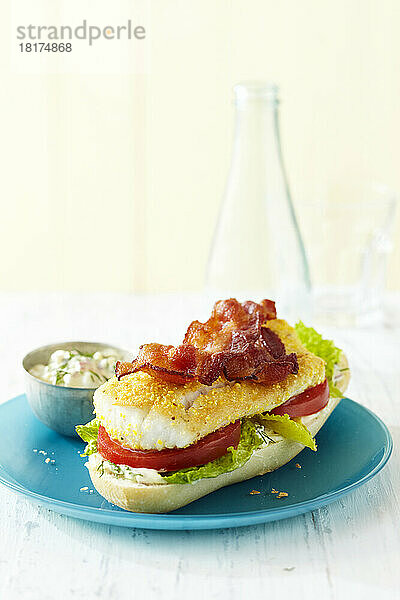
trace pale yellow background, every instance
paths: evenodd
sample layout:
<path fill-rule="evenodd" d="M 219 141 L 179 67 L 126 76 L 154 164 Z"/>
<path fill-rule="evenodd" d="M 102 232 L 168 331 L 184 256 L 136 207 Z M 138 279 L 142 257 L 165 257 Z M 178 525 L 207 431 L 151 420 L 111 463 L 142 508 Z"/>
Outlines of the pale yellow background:
<path fill-rule="evenodd" d="M 283 146 L 294 200 L 298 211 L 318 194 L 341 188 L 343 194 L 366 179 L 380 180 L 400 191 L 400 3 L 396 0 L 333 1 L 319 0 L 157 0 L 146 2 L 115 3 L 124 19 L 135 18 L 135 6 L 146 12 L 147 26 L 145 73 L 135 72 L 135 64 L 127 73 L 17 74 L 11 63 L 11 46 L 18 44 L 12 26 L 12 4 L 2 3 L 1 14 L 3 45 L 1 99 L 2 129 L 2 181 L 0 235 L 0 290 L 38 289 L 155 291 L 199 289 L 202 285 L 207 254 L 229 163 L 233 121 L 231 86 L 242 79 L 266 79 L 279 83 L 283 100 L 281 112 Z M 397 225 L 395 250 L 391 259 L 389 286 L 400 289 L 400 231 Z M 94 19 L 97 9 L 105 21 L 110 0 L 97 0 L 86 15 L 80 2 L 71 3 L 77 16 Z"/>

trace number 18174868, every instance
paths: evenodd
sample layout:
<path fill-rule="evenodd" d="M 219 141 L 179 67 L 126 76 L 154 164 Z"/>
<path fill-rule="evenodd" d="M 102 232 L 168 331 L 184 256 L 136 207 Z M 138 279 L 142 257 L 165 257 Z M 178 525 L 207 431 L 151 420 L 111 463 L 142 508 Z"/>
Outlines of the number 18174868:
<path fill-rule="evenodd" d="M 24 42 L 19 44 L 20 51 L 23 52 L 59 52 L 72 52 L 72 43 L 58 43 L 54 42 L 52 43 L 38 42 L 32 43 L 28 42 Z"/>

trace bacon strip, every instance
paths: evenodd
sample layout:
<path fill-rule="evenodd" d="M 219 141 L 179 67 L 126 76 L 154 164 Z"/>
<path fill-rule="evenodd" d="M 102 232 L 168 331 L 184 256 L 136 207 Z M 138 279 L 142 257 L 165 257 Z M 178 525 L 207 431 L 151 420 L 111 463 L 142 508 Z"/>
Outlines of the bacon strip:
<path fill-rule="evenodd" d="M 265 326 L 268 320 L 276 318 L 275 304 L 269 300 L 264 300 L 259 304 L 249 301 L 240 304 L 235 298 L 217 302 L 209 320 L 204 323 L 197 321 L 192 322 L 187 331 L 182 344 L 176 347 L 153 343 L 141 346 L 137 358 L 131 363 L 116 362 L 116 375 L 119 379 L 125 375 L 139 371 L 144 371 L 164 381 L 180 384 L 195 379 L 206 385 L 210 385 L 222 375 L 229 381 L 251 380 L 261 383 L 272 384 L 283 380 L 291 373 L 296 374 L 298 370 L 298 362 L 295 354 L 286 355 L 284 345 L 276 334 Z"/>

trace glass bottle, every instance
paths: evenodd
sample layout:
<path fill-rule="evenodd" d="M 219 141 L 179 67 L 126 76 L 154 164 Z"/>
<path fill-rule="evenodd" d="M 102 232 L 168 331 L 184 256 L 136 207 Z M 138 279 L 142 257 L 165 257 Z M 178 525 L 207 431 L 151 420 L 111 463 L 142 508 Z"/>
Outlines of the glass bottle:
<path fill-rule="evenodd" d="M 310 279 L 306 256 L 290 195 L 282 159 L 278 122 L 278 89 L 276 85 L 263 83 L 240 83 L 234 87 L 236 110 L 236 123 L 232 159 L 225 192 L 209 257 L 206 280 L 207 291 L 214 299 L 233 296 L 243 299 L 260 299 L 264 297 L 276 300 L 279 315 L 289 318 L 307 318 L 310 296 Z"/>

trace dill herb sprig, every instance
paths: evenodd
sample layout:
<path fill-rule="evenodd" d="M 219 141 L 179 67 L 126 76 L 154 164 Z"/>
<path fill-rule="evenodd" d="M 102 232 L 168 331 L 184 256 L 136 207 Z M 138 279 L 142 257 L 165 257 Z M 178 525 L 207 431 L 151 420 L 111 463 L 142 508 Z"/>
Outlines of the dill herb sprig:
<path fill-rule="evenodd" d="M 95 381 L 95 377 L 96 378 L 101 382 L 105 380 L 105 378 L 99 374 L 94 371 L 90 369 L 88 369 L 88 372 L 90 372 L 92 376 L 92 380 Z"/>
<path fill-rule="evenodd" d="M 67 373 L 68 372 L 62 369 L 58 369 L 56 372 L 56 385 L 59 385 L 64 382 L 63 381 L 64 377 Z"/>
<path fill-rule="evenodd" d="M 93 358 L 94 355 L 94 351 L 93 353 L 85 352 L 75 349 L 71 350 L 77 354 L 77 355 L 89 358 Z"/>

